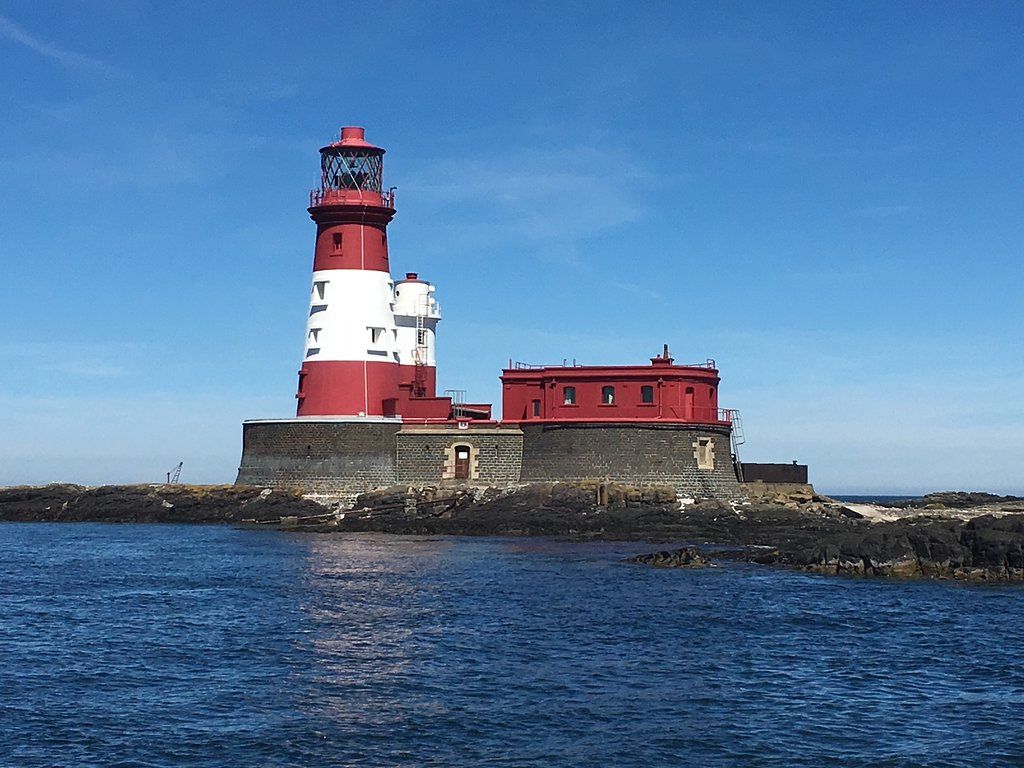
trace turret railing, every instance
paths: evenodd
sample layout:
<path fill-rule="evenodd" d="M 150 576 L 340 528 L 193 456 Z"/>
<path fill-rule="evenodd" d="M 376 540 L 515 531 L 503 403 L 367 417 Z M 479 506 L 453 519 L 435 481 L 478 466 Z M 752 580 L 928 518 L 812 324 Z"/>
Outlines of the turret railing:
<path fill-rule="evenodd" d="M 326 188 L 328 189 L 317 188 L 311 190 L 309 198 L 311 208 L 334 202 L 342 203 L 363 202 L 373 205 L 378 205 L 377 199 L 379 198 L 383 206 L 394 209 L 395 193 L 394 188 L 380 192 L 371 192 L 363 190 Z"/>

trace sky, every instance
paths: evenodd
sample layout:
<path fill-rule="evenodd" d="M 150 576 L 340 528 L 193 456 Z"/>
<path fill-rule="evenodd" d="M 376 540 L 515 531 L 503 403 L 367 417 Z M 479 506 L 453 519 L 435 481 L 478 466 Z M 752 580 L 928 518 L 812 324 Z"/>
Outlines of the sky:
<path fill-rule="evenodd" d="M 1024 6 L 1018 3 L 580 2 L 173 3 L 0 1 L 0 484 L 150 482 L 183 460 L 183 482 L 232 482 L 238 466 L 243 419 L 291 416 L 305 328 L 314 231 L 305 209 L 318 175 L 318 150 L 344 125 L 364 125 L 370 141 L 386 148 L 385 184 L 397 187 L 397 214 L 388 232 L 393 274 L 416 271 L 436 285 L 444 316 L 438 334 L 439 388 L 467 389 L 470 401 L 500 401 L 498 374 L 510 358 L 531 363 L 643 364 L 668 342 L 678 362 L 718 361 L 721 406 L 740 409 L 745 427 L 744 461 L 806 461 L 817 489 L 833 493 L 914 493 L 952 488 L 1024 493 Z"/>

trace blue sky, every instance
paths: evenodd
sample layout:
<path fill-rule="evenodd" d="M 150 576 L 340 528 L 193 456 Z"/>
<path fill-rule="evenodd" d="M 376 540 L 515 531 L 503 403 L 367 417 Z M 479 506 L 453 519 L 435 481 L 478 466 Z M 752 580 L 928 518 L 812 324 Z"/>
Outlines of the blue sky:
<path fill-rule="evenodd" d="M 398 213 L 389 235 L 394 273 L 415 270 L 437 283 L 445 315 L 439 331 L 439 383 L 478 400 L 499 400 L 498 371 L 510 357 L 529 362 L 643 362 L 668 341 L 681 362 L 716 358 L 722 373 L 721 405 L 741 409 L 747 431 L 746 460 L 805 460 L 818 487 L 828 492 L 914 492 L 954 487 L 1024 492 L 1024 216 L 1023 7 L 1015 3 L 420 3 L 180 4 L 125 1 L 0 4 L 0 483 L 156 481 L 181 459 L 190 482 L 231 482 L 238 463 L 242 418 L 292 416 L 311 265 L 313 229 L 305 210 L 321 147 L 342 124 L 366 125 L 370 140 L 387 148 L 385 182 L 398 187 Z"/>

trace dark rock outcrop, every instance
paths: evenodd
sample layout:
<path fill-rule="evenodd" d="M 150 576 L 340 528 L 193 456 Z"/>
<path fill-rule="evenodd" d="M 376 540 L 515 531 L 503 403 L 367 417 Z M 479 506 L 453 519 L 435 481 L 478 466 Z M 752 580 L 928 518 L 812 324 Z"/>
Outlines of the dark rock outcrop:
<path fill-rule="evenodd" d="M 812 572 L 870 576 L 945 578 L 975 580 L 1005 579 L 1018 580 L 1024 578 L 1024 516 L 1015 515 L 1000 518 L 985 516 L 969 520 L 920 518 L 871 525 L 859 524 L 846 531 L 821 532 L 814 539 L 783 542 L 751 556 L 752 561 L 801 568 Z"/>
<path fill-rule="evenodd" d="M 303 499 L 295 492 L 238 486 L 142 485 L 104 486 L 92 488 L 62 484 L 39 487 L 0 488 L 0 520 L 4 521 L 162 523 L 237 523 L 249 521 L 276 521 L 285 516 L 298 517 L 323 516 L 326 510 L 314 502 Z"/>
<path fill-rule="evenodd" d="M 334 511 L 290 491 L 241 486 L 141 485 L 88 488 L 72 485 L 0 489 L 0 521 L 68 521 L 208 523 L 255 523 L 307 531 L 368 531 L 403 534 L 530 536 L 570 536 L 575 538 L 686 542 L 704 547 L 718 545 L 743 553 L 751 561 L 822 573 L 875 576 L 1024 580 L 1024 514 L 984 515 L 968 520 L 947 516 L 914 515 L 888 522 L 876 522 L 847 515 L 842 507 L 814 500 L 796 508 L 791 504 L 757 504 L 735 507 L 710 500 L 679 508 L 671 489 L 618 486 L 611 484 L 538 483 L 513 490 L 460 487 L 389 488 L 359 496 L 355 508 L 339 517 Z M 698 565 L 694 555 L 655 553 L 650 564 Z"/>
<path fill-rule="evenodd" d="M 1017 502 L 1024 502 L 1024 497 L 1010 496 L 1000 496 L 995 494 L 980 492 L 946 491 L 927 494 L 917 499 L 913 499 L 905 502 L 904 506 L 915 508 L 936 509 L 941 508 L 960 509 Z"/>
<path fill-rule="evenodd" d="M 696 568 L 707 567 L 711 565 L 710 561 L 694 548 L 690 547 L 684 547 L 679 549 L 668 551 L 668 550 L 647 554 L 643 554 L 628 558 L 626 562 L 642 564 L 662 568 Z"/>
<path fill-rule="evenodd" d="M 430 487 L 418 488 L 395 487 L 359 496 L 353 508 L 336 525 L 335 530 L 354 531 L 373 531 L 404 534 L 433 534 L 531 536 L 571 536 L 628 539 L 649 537 L 665 530 L 664 539 L 672 538 L 681 518 L 672 488 L 650 487 L 641 489 L 615 484 L 536 483 L 513 490 Z M 604 503 L 598 504 L 598 494 Z"/>

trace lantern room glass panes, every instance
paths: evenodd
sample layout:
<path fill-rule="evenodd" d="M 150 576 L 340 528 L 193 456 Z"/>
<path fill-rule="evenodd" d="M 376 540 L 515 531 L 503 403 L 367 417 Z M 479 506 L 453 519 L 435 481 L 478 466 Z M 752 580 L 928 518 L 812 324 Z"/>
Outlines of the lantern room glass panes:
<path fill-rule="evenodd" d="M 370 191 L 380 193 L 382 189 L 382 155 L 378 153 L 370 153 L 360 150 L 333 150 L 322 153 L 322 181 L 324 189 L 353 190 Z"/>

